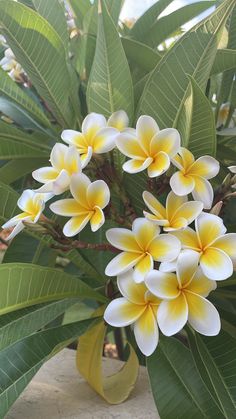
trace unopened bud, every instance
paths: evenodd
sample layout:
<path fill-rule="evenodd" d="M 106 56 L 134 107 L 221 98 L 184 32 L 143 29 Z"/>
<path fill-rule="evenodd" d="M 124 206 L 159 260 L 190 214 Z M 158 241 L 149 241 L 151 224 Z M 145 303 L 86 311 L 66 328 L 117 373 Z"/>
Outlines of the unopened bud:
<path fill-rule="evenodd" d="M 223 201 L 218 201 L 220 202 L 217 202 L 211 210 L 210 213 L 215 215 L 219 215 L 220 212 L 223 204 Z"/>

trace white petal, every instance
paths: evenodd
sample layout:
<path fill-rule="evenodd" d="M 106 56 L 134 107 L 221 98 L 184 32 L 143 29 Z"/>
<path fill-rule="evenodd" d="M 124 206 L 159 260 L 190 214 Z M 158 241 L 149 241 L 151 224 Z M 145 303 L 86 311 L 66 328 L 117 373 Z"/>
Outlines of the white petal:
<path fill-rule="evenodd" d="M 159 333 L 156 318 L 151 307 L 147 305 L 147 307 L 143 314 L 135 321 L 134 328 L 134 333 L 137 344 L 142 353 L 146 356 L 150 356 L 155 350 L 157 346 L 159 338 Z"/>
<path fill-rule="evenodd" d="M 209 247 L 200 258 L 200 265 L 204 274 L 210 279 L 218 281 L 220 280 L 224 280 L 230 277 L 233 273 L 233 265 L 232 261 L 228 255 L 224 252 L 222 250 L 211 247 Z"/>
<path fill-rule="evenodd" d="M 127 114 L 124 110 L 120 110 L 115 112 L 109 117 L 107 124 L 109 127 L 113 127 L 120 131 L 122 131 L 129 126 L 129 119 Z"/>
<path fill-rule="evenodd" d="M 151 155 L 156 154 L 160 152 L 164 152 L 165 153 L 171 158 L 175 156 L 178 152 L 180 148 L 180 135 L 178 131 L 174 128 L 166 128 L 157 133 L 153 138 L 151 142 Z"/>
<path fill-rule="evenodd" d="M 35 194 L 36 193 L 32 190 L 28 189 L 24 191 L 20 197 L 17 202 L 18 207 L 23 211 L 29 212 L 28 211 L 28 205 L 30 201 L 31 203 Z"/>
<path fill-rule="evenodd" d="M 61 136 L 62 140 L 68 144 L 72 145 L 72 144 L 76 146 L 78 144 L 76 140 L 76 139 L 82 135 L 80 132 L 71 129 L 67 129 L 62 131 Z"/>
<path fill-rule="evenodd" d="M 178 171 L 179 172 L 174 173 L 170 179 L 170 185 L 173 191 L 176 195 L 182 196 L 187 195 L 192 192 L 195 186 L 195 182 L 193 178 L 187 175 L 185 177 L 182 172 Z"/>
<path fill-rule="evenodd" d="M 105 153 L 110 151 L 115 147 L 116 143 L 116 139 L 119 133 L 115 128 L 111 128 L 107 127 L 98 131 L 94 137 L 93 142 L 93 151 L 98 154 Z"/>
<path fill-rule="evenodd" d="M 181 248 L 181 242 L 174 236 L 170 234 L 161 234 L 152 241 L 148 248 L 148 251 L 152 256 L 155 261 L 166 262 L 170 262 L 176 259 L 178 256 L 180 252 Z"/>
<path fill-rule="evenodd" d="M 89 185 L 87 189 L 87 200 L 90 207 L 93 208 L 96 206 L 100 207 L 101 209 L 105 208 L 108 204 L 110 199 L 110 191 L 106 183 L 102 180 L 96 180 Z"/>
<path fill-rule="evenodd" d="M 93 154 L 93 150 L 91 146 L 88 146 L 87 153 L 85 154 L 83 154 L 79 157 L 81 157 L 81 164 L 83 170 L 86 166 L 87 166 L 91 159 Z"/>
<path fill-rule="evenodd" d="M 65 165 L 64 167 L 68 172 L 71 175 L 75 173 L 81 173 L 82 169 L 82 166 L 79 152 L 78 151 L 75 146 L 69 146 L 66 153 L 65 158 Z"/>
<path fill-rule="evenodd" d="M 162 299 L 168 299 L 168 300 L 177 298 L 180 292 L 178 286 L 178 282 L 175 274 L 171 273 L 167 273 L 161 272 L 158 270 L 151 270 L 147 275 L 145 279 L 145 282 L 147 287 L 150 291 L 153 294 L 158 297 Z"/>
<path fill-rule="evenodd" d="M 198 201 L 202 201 L 205 209 L 210 209 L 212 205 L 214 193 L 211 185 L 209 181 L 201 177 L 199 177 L 195 176 L 195 186 L 192 192 L 192 193 L 194 200 Z"/>
<path fill-rule="evenodd" d="M 179 257 L 178 257 L 176 270 L 177 272 L 177 277 L 179 284 L 183 286 L 190 282 L 192 279 L 197 270 L 199 261 L 200 255 L 198 252 L 191 250 L 187 250 L 187 248 L 184 252 L 180 253 Z"/>
<path fill-rule="evenodd" d="M 226 228 L 223 223 L 223 220 L 219 217 L 213 214 L 202 212 L 196 220 L 195 222 L 195 226 L 198 237 L 198 239 L 201 244 L 202 248 L 209 246 L 213 243 L 214 243 L 216 239 L 225 234 L 226 230 Z"/>
<path fill-rule="evenodd" d="M 144 281 L 148 272 L 153 269 L 153 260 L 151 256 L 152 255 L 147 254 L 135 265 L 134 269 L 133 278 L 136 283 L 140 283 Z"/>
<path fill-rule="evenodd" d="M 87 115 L 83 121 L 82 126 L 82 132 L 86 134 L 91 130 L 95 131 L 94 132 L 94 134 L 100 129 L 104 127 L 106 127 L 106 120 L 104 116 L 100 114 L 96 113 L 91 113 Z"/>
<path fill-rule="evenodd" d="M 210 156 L 203 156 L 199 158 L 198 158 L 193 165 L 190 170 L 191 170 L 191 174 L 195 174 L 198 176 L 206 178 L 206 179 L 210 179 L 214 177 L 218 174 L 220 167 L 219 162 L 214 158 Z"/>
<path fill-rule="evenodd" d="M 188 317 L 188 307 L 186 299 L 182 292 L 176 299 L 170 300 L 166 300 L 162 301 L 159 307 L 157 312 L 157 316 L 158 324 L 163 334 L 167 336 L 171 336 L 179 332 L 183 328 L 187 321 Z"/>
<path fill-rule="evenodd" d="M 95 211 L 90 220 L 91 228 L 92 231 L 95 232 L 104 224 L 105 220 L 104 214 L 101 208 L 97 207 L 95 207 Z"/>
<path fill-rule="evenodd" d="M 91 214 L 85 214 L 83 215 L 79 215 L 75 217 L 73 217 L 64 225 L 63 232 L 66 237 L 72 237 L 78 234 L 86 225 L 89 221 L 91 217 Z"/>
<path fill-rule="evenodd" d="M 8 237 L 5 238 L 6 241 L 8 241 L 12 239 L 19 233 L 23 230 L 25 226 L 24 226 L 23 222 L 18 222 L 14 228 L 8 236 Z"/>
<path fill-rule="evenodd" d="M 67 190 L 69 189 L 70 181 L 70 177 L 67 171 L 66 170 L 62 170 L 59 175 L 53 183 L 53 192 L 56 196 L 57 195 L 64 193 Z"/>
<path fill-rule="evenodd" d="M 91 182 L 87 175 L 83 174 L 73 174 L 71 178 L 70 186 L 70 190 L 72 195 L 77 202 L 78 202 L 86 208 L 89 209 L 89 206 L 87 200 L 87 190 Z"/>
<path fill-rule="evenodd" d="M 221 325 L 220 318 L 219 314 L 214 305 L 204 298 L 199 295 L 194 294 L 190 292 L 186 292 L 185 294 L 187 301 L 189 310 L 188 321 L 193 328 L 198 332 L 204 335 L 209 336 L 213 336 L 217 335 L 220 331 Z"/>
<path fill-rule="evenodd" d="M 124 273 L 128 271 L 133 267 L 134 267 L 143 256 L 137 253 L 134 253 L 122 252 L 110 261 L 106 268 L 105 273 L 108 276 L 116 276 L 122 273 Z"/>
<path fill-rule="evenodd" d="M 60 172 L 52 167 L 42 167 L 32 172 L 32 177 L 37 181 L 41 183 L 46 183 L 54 181 L 57 177 Z"/>
<path fill-rule="evenodd" d="M 107 240 L 115 247 L 121 250 L 131 252 L 136 252 L 140 253 L 141 251 L 140 247 L 139 246 L 136 241 L 134 232 L 124 228 L 113 228 L 108 230 L 107 229 L 106 236 Z"/>
<path fill-rule="evenodd" d="M 132 225 L 132 230 L 135 235 L 136 240 L 139 245 L 140 248 L 144 250 L 144 252 L 148 251 L 148 247 L 151 242 L 160 234 L 160 227 L 157 225 L 151 222 L 145 218 L 140 218 L 135 219 Z"/>
<path fill-rule="evenodd" d="M 137 138 L 141 145 L 143 149 L 147 152 L 149 152 L 150 148 L 151 141 L 154 136 L 158 131 L 159 133 L 159 128 L 155 120 L 151 117 L 146 115 L 141 115 L 138 119 L 136 126 Z"/>
<path fill-rule="evenodd" d="M 136 305 L 126 300 L 126 299 L 122 297 L 114 300 L 110 302 L 106 309 L 104 313 L 104 318 L 107 323 L 115 327 L 122 327 L 130 325 L 136 321 L 145 310 L 145 306 Z"/>
<path fill-rule="evenodd" d="M 144 170 L 152 163 L 153 159 L 150 157 L 149 157 L 145 159 L 147 160 L 134 160 L 136 159 L 129 160 L 123 164 L 123 170 L 128 173 L 133 174 L 138 173 Z"/>
<path fill-rule="evenodd" d="M 147 289 L 144 283 L 142 283 L 138 284 L 134 282 L 133 273 L 133 269 L 132 269 L 127 272 L 123 274 L 118 276 L 117 280 L 117 284 L 119 289 L 121 293 L 126 299 L 135 304 L 141 304 L 141 305 L 145 303 L 145 296 Z"/>
<path fill-rule="evenodd" d="M 67 153 L 68 149 L 69 148 L 65 145 L 60 143 L 56 143 L 52 149 L 50 156 L 50 161 L 53 167 L 59 171 L 61 171 L 65 166 L 65 157 Z"/>

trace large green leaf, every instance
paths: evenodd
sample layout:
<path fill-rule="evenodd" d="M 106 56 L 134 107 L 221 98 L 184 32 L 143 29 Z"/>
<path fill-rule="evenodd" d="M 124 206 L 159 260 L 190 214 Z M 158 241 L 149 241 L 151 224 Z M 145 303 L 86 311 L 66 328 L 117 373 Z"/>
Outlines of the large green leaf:
<path fill-rule="evenodd" d="M 3 122 L 0 122 L 0 159 L 3 160 L 17 159 L 28 158 L 38 158 L 43 157 L 48 158 L 50 153 L 50 149 L 47 145 L 34 141 L 32 135 L 27 134 L 11 125 L 7 124 Z"/>
<path fill-rule="evenodd" d="M 230 419 L 235 419 L 235 414 L 236 390 L 235 386 L 236 370 L 236 360 L 235 355 L 236 345 L 235 340 L 227 333 L 222 331 L 217 337 L 203 337 L 188 329 L 188 336 L 192 354 L 199 372 L 205 384 L 208 388 L 222 412 L 225 418 Z"/>
<path fill-rule="evenodd" d="M 160 0 L 156 2 L 136 21 L 134 25 L 130 31 L 129 35 L 139 41 L 142 42 L 150 28 L 156 21 L 159 15 L 167 8 L 169 4 L 173 2 L 173 0 Z"/>
<path fill-rule="evenodd" d="M 155 353 L 151 356 L 147 358 L 147 366 L 154 399 L 161 418 L 168 419 L 178 418 L 185 419 L 204 419 L 219 419 L 224 418 L 204 384 L 196 368 L 189 349 L 187 348 L 175 338 L 166 338 L 161 335 L 161 340 Z"/>
<path fill-rule="evenodd" d="M 51 127 L 49 121 L 39 106 L 18 86 L 5 71 L 0 68 L 0 93 L 8 98 L 12 101 L 16 103 L 37 121 L 45 126 Z"/>
<path fill-rule="evenodd" d="M 125 0 L 105 0 L 105 3 L 107 7 L 107 9 L 110 15 L 113 20 L 115 25 L 119 24 L 118 23 L 119 17 L 124 1 Z"/>
<path fill-rule="evenodd" d="M 0 197 L 1 195 L 0 204 L 0 222 L 2 223 L 9 219 L 15 215 L 17 211 L 17 200 L 19 196 L 15 191 L 6 185 L 4 183 L 0 182 Z"/>
<path fill-rule="evenodd" d="M 142 69 L 146 72 L 150 72 L 157 64 L 161 58 L 161 54 L 144 44 L 135 40 L 124 37 L 121 38 L 123 47 L 127 57 L 129 64 L 135 63 L 138 67 Z"/>
<path fill-rule="evenodd" d="M 121 42 L 119 35 L 113 22 L 107 11 L 103 3 L 102 9 L 102 13 L 99 13 L 98 33 L 94 60 L 89 79 L 87 91 L 87 100 L 89 111 L 93 111 L 104 114 L 107 118 L 113 112 L 124 108 L 132 121 L 133 115 L 133 87 L 129 67 Z"/>
<path fill-rule="evenodd" d="M 32 4 L 37 12 L 48 21 L 60 37 L 64 46 L 66 50 L 68 49 L 69 35 L 67 27 L 67 24 L 65 16 L 65 10 L 63 4 L 58 0 L 52 0 L 48 1 L 42 0 L 31 0 Z"/>
<path fill-rule="evenodd" d="M 135 175 L 125 174 L 123 180 L 125 188 L 130 199 L 130 201 L 135 210 L 137 215 L 139 216 L 143 216 L 143 210 L 145 209 L 145 205 L 142 197 L 143 191 L 147 189 L 148 187 L 148 178 L 146 173 L 142 172 Z"/>
<path fill-rule="evenodd" d="M 143 42 L 152 47 L 156 47 L 157 46 L 167 39 L 178 29 L 185 23 L 192 19 L 199 14 L 203 12 L 210 7 L 215 4 L 215 1 L 209 0 L 211 1 L 202 1 L 192 4 L 187 5 L 174 11 L 174 12 L 155 21 L 153 25 L 149 28 L 144 37 Z"/>
<path fill-rule="evenodd" d="M 90 2 L 87 0 L 68 0 L 69 3 L 74 13 L 74 17 L 78 27 L 82 28 L 83 24 L 83 20 L 86 14 L 89 10 L 92 7 Z"/>
<path fill-rule="evenodd" d="M 216 53 L 217 49 L 217 42 L 220 39 L 221 31 L 235 3 L 234 0 L 226 0 L 208 17 L 189 32 L 188 32 L 169 50 L 159 62 L 149 78 L 140 101 L 139 114 L 148 114 L 156 119 L 161 128 L 176 126 L 180 115 L 185 104 L 186 99 L 189 93 L 189 80 L 187 75 L 191 75 L 197 82 L 202 90 L 206 89 L 205 88 Z"/>
<path fill-rule="evenodd" d="M 71 124 L 72 117 L 68 99 L 70 87 L 70 82 L 66 64 L 65 51 L 61 39 L 49 23 L 41 16 L 38 13 L 24 5 L 11 0 L 0 0 L 0 28 L 17 59 L 26 71 L 38 93 L 45 101 L 59 123 L 63 126 L 67 126 Z"/>
<path fill-rule="evenodd" d="M 48 159 L 36 158 L 30 159 L 26 158 L 26 159 L 11 160 L 5 164 L 6 165 L 0 167 L 0 180 L 1 178 L 0 187 L 0 191 L 2 187 L 2 182 L 7 185 L 8 185 L 12 183 L 38 168 L 47 165 Z"/>
<path fill-rule="evenodd" d="M 191 97 L 189 101 L 187 99 L 186 108 L 189 108 L 190 114 L 191 112 L 189 127 L 188 126 L 189 132 L 187 136 L 187 142 L 183 144 L 189 148 L 196 157 L 207 154 L 215 156 L 216 150 L 216 130 L 214 116 L 211 104 L 194 79 L 190 76 L 191 86 Z M 182 131 L 182 127 L 178 127 L 180 131 Z"/>
<path fill-rule="evenodd" d="M 219 49 L 217 52 L 213 66 L 211 70 L 211 75 L 220 73 L 233 68 L 236 68 L 236 50 L 226 49 Z"/>
<path fill-rule="evenodd" d="M 102 302 L 106 301 L 106 298 L 88 286 L 78 278 L 74 276 L 65 273 L 57 269 L 42 267 L 38 265 L 19 263 L 0 264 L 0 283 L 1 287 L 0 304 L 0 314 L 4 314 L 13 311 L 35 304 L 72 297 L 78 297 L 82 299 L 89 298 Z"/>
<path fill-rule="evenodd" d="M 93 320 L 94 319 L 90 319 L 46 330 L 29 336 L 0 352 L 1 385 L 0 400 L 0 417 L 3 418 L 11 406 L 15 401 L 23 390 L 43 364 L 45 362 L 57 352 L 81 335 L 84 334 L 87 329 Z"/>
<path fill-rule="evenodd" d="M 37 331 L 55 319 L 62 314 L 69 308 L 78 302 L 78 299 L 71 298 L 60 301 L 52 302 L 24 308 L 20 310 L 0 316 L 0 351 L 27 336 Z"/>

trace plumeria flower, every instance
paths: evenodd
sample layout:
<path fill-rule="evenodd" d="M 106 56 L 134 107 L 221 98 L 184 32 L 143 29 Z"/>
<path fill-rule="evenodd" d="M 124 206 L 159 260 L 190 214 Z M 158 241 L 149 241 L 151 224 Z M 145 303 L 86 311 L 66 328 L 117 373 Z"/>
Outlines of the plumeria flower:
<path fill-rule="evenodd" d="M 225 125 L 226 122 L 228 118 L 230 109 L 230 103 L 228 102 L 221 105 L 219 110 L 217 119 L 216 128 L 220 128 L 221 126 Z"/>
<path fill-rule="evenodd" d="M 44 185 L 37 190 L 40 192 L 52 192 L 56 195 L 62 194 L 64 192 L 69 189 L 70 182 L 72 174 L 81 173 L 82 170 L 80 156 L 78 152 L 75 147 L 71 146 L 69 147 L 60 143 L 56 143 L 52 149 L 50 157 L 51 167 L 45 167 L 35 170 L 32 174 L 33 178 Z"/>
<path fill-rule="evenodd" d="M 127 114 L 124 110 L 120 110 L 115 112 L 109 117 L 107 124 L 107 126 L 115 128 L 120 132 L 128 128 L 129 123 L 129 119 Z"/>
<path fill-rule="evenodd" d="M 91 182 L 85 174 L 74 174 L 71 178 L 70 190 L 73 197 L 72 199 L 66 199 L 60 200 L 51 204 L 50 208 L 54 213 L 71 218 L 65 225 L 63 229 L 64 236 L 71 237 L 77 235 L 86 225 L 90 221 L 91 228 L 93 232 L 97 231 L 104 223 L 105 220 L 103 210 L 109 202 L 110 198 L 110 192 L 106 183 L 102 180 L 96 180 L 95 182 Z"/>
<path fill-rule="evenodd" d="M 107 307 L 104 314 L 104 318 L 107 323 L 115 327 L 123 327 L 134 324 L 134 333 L 137 344 L 143 354 L 147 356 L 151 355 L 155 350 L 157 346 L 159 337 L 156 315 L 160 299 L 150 293 L 144 283 L 138 284 L 135 283 L 132 276 L 132 271 L 131 271 L 119 276 L 117 280 L 118 287 L 123 297 L 113 300 Z"/>
<path fill-rule="evenodd" d="M 82 166 L 83 168 L 88 164 L 91 159 L 93 153 L 98 154 L 106 153 L 112 150 L 115 146 L 115 139 L 118 134 L 118 132 L 115 128 L 107 127 L 107 123 L 106 119 L 103 115 L 95 113 L 91 113 L 86 116 L 82 124 L 82 132 L 77 131 L 73 130 L 64 130 L 61 135 L 62 140 L 67 143 L 76 147 L 81 155 Z"/>
<path fill-rule="evenodd" d="M 20 232 L 24 229 L 25 223 L 30 224 L 35 224 L 39 219 L 45 207 L 45 203 L 53 196 L 53 194 L 49 194 L 36 193 L 31 190 L 25 190 L 22 194 L 18 200 L 17 205 L 23 212 L 15 216 L 4 224 L 1 228 L 6 229 L 14 227 L 12 231 L 6 239 L 9 240 L 13 238 Z"/>
<path fill-rule="evenodd" d="M 183 249 L 191 249 L 198 252 L 199 260 L 200 265 L 205 276 L 212 280 L 224 280 L 231 276 L 233 272 L 233 265 L 236 261 L 236 233 L 230 233 L 226 234 L 226 229 L 221 218 L 213 214 L 209 214 L 202 212 L 195 222 L 195 227 L 196 231 L 188 227 L 184 230 L 176 231 L 171 234 L 175 235 L 181 241 Z"/>
<path fill-rule="evenodd" d="M 1 59 L 0 64 L 0 65 L 4 71 L 7 71 L 10 77 L 14 80 L 21 82 L 22 80 L 21 74 L 24 72 L 20 64 L 18 62 L 17 64 L 16 58 L 13 52 L 10 48 L 7 48 L 4 52 L 4 58 Z"/>
<path fill-rule="evenodd" d="M 207 336 L 214 336 L 218 334 L 221 327 L 219 314 L 213 304 L 206 299 L 210 292 L 216 288 L 216 283 L 205 277 L 198 265 L 198 254 L 191 250 L 181 254 L 178 259 L 176 273 L 165 273 L 155 270 L 152 271 L 147 275 L 146 284 L 150 291 L 159 298 L 163 299 L 159 306 L 157 313 L 157 318 L 159 326 L 163 334 L 167 336 L 171 336 L 179 332 L 187 322 L 198 332 Z"/>
<path fill-rule="evenodd" d="M 198 201 L 192 201 L 188 202 L 187 197 L 179 196 L 175 195 L 172 191 L 168 194 L 166 201 L 166 209 L 150 192 L 146 191 L 143 194 L 144 202 L 152 213 L 152 214 L 145 211 L 143 212 L 145 217 L 149 220 L 163 227 L 163 231 L 169 231 L 182 229 L 194 221 L 201 212 L 203 208 L 202 202 Z"/>
<path fill-rule="evenodd" d="M 126 130 L 117 137 L 116 143 L 119 150 L 125 155 L 131 159 L 124 163 L 123 170 L 129 173 L 137 173 L 147 169 L 149 177 L 156 177 L 166 172 L 170 165 L 170 159 L 176 155 L 180 147 L 180 136 L 177 130 L 173 128 L 164 129 L 160 131 L 158 125 L 152 117 L 148 116 L 140 116 L 136 125 L 136 130 L 132 129 Z"/>
<path fill-rule="evenodd" d="M 232 172 L 230 173 L 236 174 L 236 166 L 229 166 L 228 169 Z"/>
<path fill-rule="evenodd" d="M 166 234 L 160 235 L 160 227 L 144 218 L 138 218 L 134 220 L 132 227 L 132 231 L 124 228 L 115 228 L 109 229 L 106 233 L 107 240 L 114 246 L 123 251 L 113 259 L 110 262 L 107 266 L 105 272 L 107 276 L 115 276 L 126 272 L 134 267 L 134 280 L 137 282 L 141 282 L 144 280 L 145 276 L 153 267 L 154 261 L 170 261 L 175 259 L 178 255 L 180 251 L 181 245 L 178 239 L 172 235 Z"/>
<path fill-rule="evenodd" d="M 194 200 L 202 201 L 205 209 L 210 209 L 213 201 L 213 189 L 208 179 L 215 177 L 219 171 L 219 162 L 211 156 L 202 156 L 195 161 L 193 154 L 185 148 L 181 147 L 178 154 L 172 160 L 173 164 L 180 170 L 173 174 L 170 180 L 170 185 L 173 191 L 176 195 L 183 196 L 192 193 Z"/>

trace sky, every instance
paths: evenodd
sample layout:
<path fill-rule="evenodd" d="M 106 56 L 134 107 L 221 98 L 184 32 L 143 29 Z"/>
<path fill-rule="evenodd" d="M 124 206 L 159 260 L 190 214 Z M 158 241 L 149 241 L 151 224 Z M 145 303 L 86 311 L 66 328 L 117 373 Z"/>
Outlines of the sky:
<path fill-rule="evenodd" d="M 123 8 L 121 14 L 121 20 L 129 18 L 133 18 L 133 17 L 137 19 L 140 15 L 144 13 L 146 9 L 153 5 L 157 0 L 125 0 Z M 174 0 L 165 10 L 161 16 L 171 13 L 176 10 L 184 6 L 189 4 L 198 2 L 200 0 Z M 192 21 L 182 26 L 187 30 L 191 27 L 195 25 L 198 21 L 212 12 L 212 7 L 205 12 L 198 16 L 201 18 L 192 19 Z"/>

